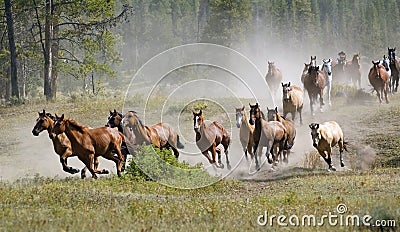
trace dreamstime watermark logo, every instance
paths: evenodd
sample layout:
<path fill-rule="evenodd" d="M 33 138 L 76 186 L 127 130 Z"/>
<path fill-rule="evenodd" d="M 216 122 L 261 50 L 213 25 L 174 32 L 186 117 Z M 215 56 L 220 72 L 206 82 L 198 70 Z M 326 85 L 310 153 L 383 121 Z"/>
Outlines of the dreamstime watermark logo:
<path fill-rule="evenodd" d="M 232 136 L 233 131 L 237 130 L 235 118 L 235 107 L 249 106 L 248 104 L 258 102 L 262 108 L 275 105 L 264 76 L 252 61 L 240 52 L 224 46 L 206 43 L 195 43 L 175 47 L 158 54 L 141 66 L 132 78 L 125 96 L 123 112 L 135 111 L 143 125 L 150 125 L 161 122 L 170 124 L 177 132 L 181 141 L 184 145 L 184 149 L 179 149 L 179 160 L 189 160 L 193 163 L 203 163 L 206 169 L 218 177 L 200 181 L 193 179 L 187 182 L 178 180 L 179 176 L 194 176 L 187 170 L 178 168 L 167 164 L 157 156 L 156 152 L 151 152 L 155 162 L 163 166 L 161 172 L 151 172 L 151 167 L 140 167 L 150 178 L 168 186 L 178 188 L 200 188 L 214 183 L 232 172 L 239 164 L 244 155 L 239 159 L 234 156 L 229 156 L 231 169 L 227 169 L 227 162 L 223 150 L 221 158 L 225 168 L 216 167 L 215 164 L 210 164 L 197 145 L 192 112 L 195 107 L 202 108 L 206 120 L 215 120 L 222 124 L 231 136 L 231 143 L 237 139 Z M 173 172 L 179 174 L 169 176 L 165 174 Z M 237 154 L 238 150 L 230 153 Z"/>
<path fill-rule="evenodd" d="M 327 214 L 323 214 L 319 216 L 313 214 L 295 215 L 297 214 L 287 215 L 282 215 L 270 214 L 266 209 L 263 214 L 262 214 L 257 217 L 257 224 L 260 226 L 271 226 L 269 227 L 278 226 L 284 227 L 293 226 L 301 226 L 310 227 L 327 226 L 325 225 L 334 226 L 359 227 L 359 226 L 374 227 L 396 227 L 396 220 L 383 220 L 378 219 L 374 220 L 372 216 L 368 214 L 362 215 L 358 215 L 346 214 L 348 210 L 347 206 L 341 203 L 337 205 L 336 212 L 330 212 Z"/>

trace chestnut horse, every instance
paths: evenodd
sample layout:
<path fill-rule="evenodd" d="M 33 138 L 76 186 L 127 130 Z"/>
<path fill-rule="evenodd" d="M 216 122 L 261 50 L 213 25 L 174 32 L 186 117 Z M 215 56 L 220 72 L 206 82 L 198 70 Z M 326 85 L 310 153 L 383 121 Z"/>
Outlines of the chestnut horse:
<path fill-rule="evenodd" d="M 282 78 L 282 74 L 280 70 L 281 69 L 278 69 L 274 63 L 275 62 L 269 62 L 268 60 L 268 71 L 265 77 L 265 79 L 271 91 L 271 92 L 275 94 L 279 87 L 280 82 L 281 84 Z"/>
<path fill-rule="evenodd" d="M 249 153 L 251 157 L 252 160 L 253 156 L 253 147 L 254 143 L 253 138 L 254 126 L 250 125 L 250 124 L 246 115 L 245 107 L 240 108 L 236 108 L 236 124 L 239 129 L 240 127 L 239 135 L 241 144 L 245 154 L 246 160 L 248 160 L 248 158 L 247 153 Z"/>
<path fill-rule="evenodd" d="M 180 157 L 179 156 L 179 151 L 176 149 L 183 149 L 184 145 L 179 141 L 179 136 L 173 127 L 167 123 L 160 122 L 156 124 L 149 126 L 145 126 L 134 111 L 128 111 L 124 116 L 122 120 L 122 126 L 130 128 L 133 132 L 135 137 L 135 141 L 137 145 L 148 145 L 152 144 L 156 147 L 161 149 L 166 148 L 168 149 L 171 148 L 176 158 Z"/>
<path fill-rule="evenodd" d="M 389 75 L 384 66 L 380 64 L 380 60 L 376 62 L 372 61 L 373 65 L 370 69 L 368 76 L 369 81 L 372 86 L 377 93 L 378 98 L 381 104 L 382 102 L 382 97 L 383 93 L 385 95 L 386 103 L 389 103 L 387 95 L 389 76 Z"/>
<path fill-rule="evenodd" d="M 204 156 L 208 159 L 211 164 L 215 163 L 216 167 L 220 168 L 224 167 L 221 160 L 221 151 L 217 147 L 220 143 L 224 148 L 224 152 L 226 157 L 227 167 L 229 171 L 231 168 L 228 157 L 228 150 L 231 140 L 229 134 L 219 122 L 214 121 L 208 125 L 206 125 L 202 110 L 197 113 L 193 111 L 193 117 L 194 129 L 196 136 L 196 144 L 201 151 Z M 218 152 L 218 162 L 216 162 L 216 156 Z M 210 151 L 212 155 L 212 159 L 209 155 Z"/>
<path fill-rule="evenodd" d="M 351 61 L 347 62 L 347 63 L 345 67 L 346 75 L 351 82 L 353 82 L 356 87 L 361 88 L 361 71 L 360 58 L 360 54 L 358 51 L 353 57 Z"/>
<path fill-rule="evenodd" d="M 51 139 L 53 144 L 54 150 L 60 157 L 60 162 L 64 171 L 71 174 L 79 173 L 79 169 L 74 168 L 67 165 L 67 158 L 75 156 L 77 155 L 73 153 L 70 142 L 66 135 L 63 133 L 53 137 L 50 136 L 52 130 L 54 126 L 55 117 L 50 114 L 51 113 L 46 113 L 43 108 L 43 112 L 38 112 L 39 116 L 36 120 L 36 124 L 32 130 L 32 134 L 35 136 L 39 136 L 42 131 L 47 130 L 48 134 Z M 97 162 L 97 158 L 96 160 L 95 162 Z"/>
<path fill-rule="evenodd" d="M 91 173 L 93 178 L 97 179 L 97 174 L 108 174 L 108 170 L 97 170 L 95 163 L 96 157 L 101 156 L 115 162 L 117 170 L 117 175 L 120 176 L 124 161 L 124 159 L 120 149 L 124 137 L 116 130 L 106 127 L 94 128 L 94 129 L 83 126 L 74 120 L 64 118 L 64 114 L 60 117 L 56 116 L 56 121 L 52 131 L 52 137 L 60 134 L 65 133 L 71 143 L 71 147 L 78 157 L 86 166 Z M 118 155 L 114 157 L 113 151 Z"/>
<path fill-rule="evenodd" d="M 295 120 L 296 112 L 299 113 L 300 121 L 301 126 L 303 124 L 302 119 L 303 100 L 304 100 L 303 94 L 303 90 L 299 87 L 294 85 L 292 85 L 292 87 L 290 82 L 286 84 L 282 84 L 283 96 L 282 100 L 283 102 L 283 116 L 286 117 L 290 112 L 291 114 L 293 122 Z"/>
<path fill-rule="evenodd" d="M 397 57 L 396 56 L 395 52 L 396 48 L 389 48 L 388 46 L 388 55 L 390 63 L 391 75 L 391 90 L 392 88 L 393 92 L 397 92 L 397 90 L 399 83 L 400 65 L 400 59 Z"/>
<path fill-rule="evenodd" d="M 277 121 L 271 121 L 269 122 L 265 120 L 264 115 L 259 107 L 258 102 L 254 105 L 250 104 L 250 119 L 249 121 L 251 125 L 255 125 L 255 129 L 253 135 L 254 140 L 254 144 L 253 151 L 256 163 L 256 169 L 259 170 L 260 168 L 258 158 L 261 154 L 263 147 L 267 148 L 266 152 L 266 156 L 270 164 L 276 165 L 278 156 L 282 156 L 287 137 L 286 129 L 282 123 Z M 275 151 L 279 152 L 275 156 Z M 272 158 L 270 158 L 269 153 L 271 154 Z M 257 154 L 257 147 L 259 150 Z"/>
<path fill-rule="evenodd" d="M 311 114 L 314 115 L 314 112 L 313 105 L 316 101 L 319 94 L 320 106 L 320 110 L 322 113 L 322 108 L 324 104 L 323 97 L 323 93 L 325 86 L 326 82 L 325 78 L 325 74 L 319 70 L 319 67 L 310 66 L 308 72 L 305 76 L 304 81 L 304 86 L 308 93 L 310 104 Z"/>

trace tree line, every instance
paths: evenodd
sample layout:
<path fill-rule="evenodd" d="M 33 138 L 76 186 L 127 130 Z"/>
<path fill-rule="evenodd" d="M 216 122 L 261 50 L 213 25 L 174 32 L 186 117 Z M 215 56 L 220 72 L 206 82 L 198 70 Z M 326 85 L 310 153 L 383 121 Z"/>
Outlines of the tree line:
<path fill-rule="evenodd" d="M 396 46 L 400 33 L 397 28 L 400 21 L 399 4 L 398 0 L 332 0 L 328 1 L 308 0 L 127 0 L 120 1 L 106 0 L 47 0 L 43 1 L 31 0 L 4 0 L 4 19 L 0 24 L 0 29 L 3 33 L 0 42 L 0 89 L 2 98 L 23 98 L 39 91 L 49 100 L 54 100 L 58 89 L 57 83 L 68 84 L 70 80 L 80 80 L 90 75 L 103 76 L 105 81 L 116 83 L 121 76 L 131 75 L 151 57 L 169 48 L 183 44 L 199 42 L 215 43 L 241 50 L 249 51 L 261 57 L 268 51 L 288 51 L 324 54 L 330 55 L 341 50 L 350 51 L 361 51 L 364 56 L 371 57 L 383 54 L 387 48 Z"/>

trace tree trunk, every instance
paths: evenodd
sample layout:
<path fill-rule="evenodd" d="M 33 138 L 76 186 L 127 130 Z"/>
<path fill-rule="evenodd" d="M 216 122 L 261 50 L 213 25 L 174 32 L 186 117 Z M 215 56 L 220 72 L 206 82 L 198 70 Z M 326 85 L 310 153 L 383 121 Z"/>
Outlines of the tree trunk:
<path fill-rule="evenodd" d="M 198 21 L 198 25 L 197 40 L 200 41 L 201 36 L 208 21 L 209 17 L 209 0 L 201 0 L 200 3 L 199 8 Z"/>
<path fill-rule="evenodd" d="M 44 43 L 44 95 L 46 96 L 46 100 L 49 101 L 55 100 L 55 93 L 53 90 L 54 85 L 53 80 L 53 75 L 52 71 L 53 67 L 52 40 L 53 36 L 52 13 L 52 9 L 53 1 L 51 0 L 46 0 L 45 3 L 45 21 L 44 36 L 45 34 Z"/>
<path fill-rule="evenodd" d="M 17 55 L 14 37 L 14 26 L 12 14 L 12 9 L 11 0 L 4 0 L 5 6 L 5 12 L 6 16 L 7 26 L 10 54 L 10 60 L 11 64 L 10 68 L 11 82 L 11 96 L 19 98 L 18 75 L 17 77 Z"/>

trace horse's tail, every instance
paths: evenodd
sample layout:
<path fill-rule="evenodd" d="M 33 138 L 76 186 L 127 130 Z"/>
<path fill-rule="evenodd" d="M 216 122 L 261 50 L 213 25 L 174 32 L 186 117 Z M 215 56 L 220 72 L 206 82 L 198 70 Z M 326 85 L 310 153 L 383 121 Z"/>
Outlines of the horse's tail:
<path fill-rule="evenodd" d="M 349 143 L 347 141 L 343 141 L 343 146 L 344 150 L 348 152 L 347 146 L 345 146 Z"/>
<path fill-rule="evenodd" d="M 179 135 L 177 135 L 177 148 L 179 149 L 183 149 L 184 147 L 184 145 L 180 142 Z"/>

